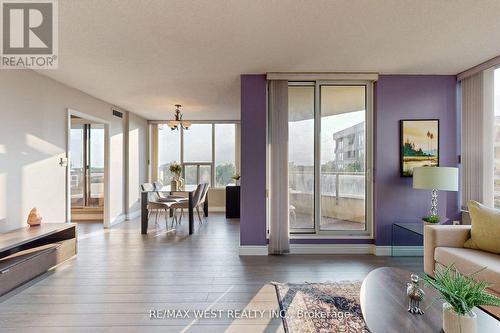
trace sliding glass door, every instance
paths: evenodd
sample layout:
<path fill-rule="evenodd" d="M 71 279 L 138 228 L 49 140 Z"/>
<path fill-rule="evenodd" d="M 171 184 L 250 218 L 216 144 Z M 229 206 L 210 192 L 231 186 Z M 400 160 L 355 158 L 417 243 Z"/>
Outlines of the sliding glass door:
<path fill-rule="evenodd" d="M 72 207 L 103 207 L 104 189 L 104 124 L 88 124 L 74 123 L 71 127 L 71 201 Z"/>
<path fill-rule="evenodd" d="M 320 230 L 365 230 L 366 226 L 365 206 L 366 202 L 365 193 L 365 164 L 366 90 L 366 86 L 353 86 L 321 85 L 320 90 L 321 135 L 320 150 L 321 160 L 320 175 L 321 214 Z"/>
<path fill-rule="evenodd" d="M 303 231 L 314 230 L 314 192 L 315 186 L 314 163 L 314 148 L 315 144 L 314 131 L 314 114 L 315 85 L 295 84 L 297 85 L 290 85 L 288 90 L 289 116 L 289 180 L 290 228 L 299 231 Z"/>
<path fill-rule="evenodd" d="M 358 83 L 314 82 L 301 83 L 289 82 L 289 176 L 290 230 L 296 233 L 307 233 L 351 235 L 371 234 L 371 183 L 367 173 L 371 165 L 371 103 L 367 103 L 371 97 L 371 83 Z"/>

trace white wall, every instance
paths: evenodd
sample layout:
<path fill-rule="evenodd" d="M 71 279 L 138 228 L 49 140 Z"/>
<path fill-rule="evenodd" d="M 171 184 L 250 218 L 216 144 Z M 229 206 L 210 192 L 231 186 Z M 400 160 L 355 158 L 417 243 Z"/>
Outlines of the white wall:
<path fill-rule="evenodd" d="M 128 180 L 127 185 L 128 185 L 126 205 L 127 209 L 127 217 L 132 218 L 139 215 L 140 209 L 140 185 L 148 181 L 148 166 L 147 168 L 148 152 L 147 147 L 144 143 L 148 141 L 148 124 L 146 120 L 132 113 L 129 113 L 127 130 L 128 142 L 128 165 L 127 176 Z"/>
<path fill-rule="evenodd" d="M 0 232 L 24 226 L 29 210 L 33 207 L 37 207 L 45 222 L 65 222 L 65 168 L 59 165 L 59 158 L 66 156 L 67 107 L 108 121 L 110 126 L 110 207 L 111 223 L 124 217 L 127 211 L 126 174 L 125 148 L 126 148 L 125 120 L 112 116 L 112 105 L 32 71 L 26 70 L 0 70 Z M 139 123 L 142 130 L 146 130 L 145 120 L 134 115 L 134 123 Z M 147 140 L 140 140 L 134 144 L 146 152 Z M 146 159 L 141 159 L 135 162 L 142 169 L 146 170 Z"/>

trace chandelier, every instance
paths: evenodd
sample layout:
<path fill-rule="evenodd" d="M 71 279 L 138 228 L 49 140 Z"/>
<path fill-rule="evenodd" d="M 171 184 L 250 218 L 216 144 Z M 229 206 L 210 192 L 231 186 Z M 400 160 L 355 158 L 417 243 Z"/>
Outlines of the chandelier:
<path fill-rule="evenodd" d="M 175 106 L 175 120 L 168 121 L 167 124 L 171 130 L 179 130 L 179 126 L 186 130 L 190 129 L 191 123 L 188 121 L 181 120 L 183 116 L 180 110 L 181 105 L 177 104 Z"/>

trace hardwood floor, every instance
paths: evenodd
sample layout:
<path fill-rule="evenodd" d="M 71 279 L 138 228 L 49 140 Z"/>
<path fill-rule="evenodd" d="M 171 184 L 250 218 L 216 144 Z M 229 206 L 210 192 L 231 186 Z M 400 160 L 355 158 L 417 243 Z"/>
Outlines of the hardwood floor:
<path fill-rule="evenodd" d="M 79 235 L 78 256 L 21 289 L 0 299 L 0 332 L 232 332 L 282 332 L 281 320 L 265 318 L 251 319 L 240 319 L 228 318 L 227 314 L 215 319 L 195 319 L 192 313 L 189 318 L 161 319 L 150 319 L 150 311 L 156 309 L 199 310 L 278 309 L 274 287 L 267 283 L 271 281 L 288 282 L 321 282 L 339 280 L 362 280 L 374 267 L 395 266 L 418 272 L 422 270 L 422 258 L 394 257 L 379 257 L 367 255 L 305 255 L 242 257 L 238 256 L 239 234 L 239 224 L 237 220 L 226 220 L 223 215 L 211 215 L 208 221 L 199 227 L 196 218 L 195 225 L 200 228 L 191 237 L 187 236 L 187 219 L 177 231 L 166 232 L 164 222 L 161 229 L 157 229 L 151 224 L 149 235 L 140 235 L 140 219 L 122 223 L 110 229 L 104 229 L 98 224 L 79 224 Z"/>

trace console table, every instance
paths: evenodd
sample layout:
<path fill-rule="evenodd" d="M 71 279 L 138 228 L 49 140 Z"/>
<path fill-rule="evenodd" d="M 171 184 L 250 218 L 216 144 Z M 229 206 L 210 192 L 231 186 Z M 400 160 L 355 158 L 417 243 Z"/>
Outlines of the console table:
<path fill-rule="evenodd" d="M 241 186 L 238 185 L 234 186 L 226 186 L 226 218 L 240 218 L 240 187 Z"/>
<path fill-rule="evenodd" d="M 2 295 L 43 273 L 66 260 L 76 255 L 77 251 L 77 230 L 76 224 L 70 223 L 44 223 L 39 226 L 28 227 L 28 226 L 5 233 L 0 234 L 0 295 Z"/>

